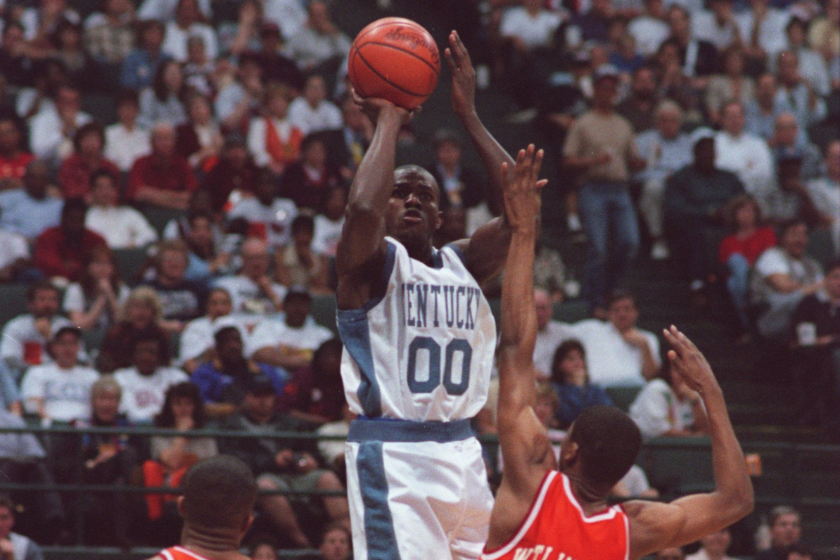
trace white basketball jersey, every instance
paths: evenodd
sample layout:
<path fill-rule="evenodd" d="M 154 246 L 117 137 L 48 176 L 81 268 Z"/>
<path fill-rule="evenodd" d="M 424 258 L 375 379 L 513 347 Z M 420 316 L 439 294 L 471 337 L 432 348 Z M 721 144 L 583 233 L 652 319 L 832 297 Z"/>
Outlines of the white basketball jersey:
<path fill-rule="evenodd" d="M 346 397 L 352 411 L 372 418 L 383 417 L 417 421 L 447 421 L 471 418 L 485 405 L 494 357 L 496 335 L 495 322 L 488 303 L 476 281 L 467 270 L 460 250 L 450 245 L 433 253 L 434 267 L 410 258 L 407 251 L 397 240 L 387 237 L 387 255 L 382 280 L 372 291 L 372 299 L 360 310 L 338 310 L 338 328 L 345 347 L 341 369 Z"/>

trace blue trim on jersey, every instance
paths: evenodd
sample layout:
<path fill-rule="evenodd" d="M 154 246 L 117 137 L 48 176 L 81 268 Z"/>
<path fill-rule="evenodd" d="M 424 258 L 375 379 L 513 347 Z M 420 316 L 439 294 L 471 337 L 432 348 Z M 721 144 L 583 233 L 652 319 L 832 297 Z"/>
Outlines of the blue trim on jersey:
<path fill-rule="evenodd" d="M 347 442 L 432 442 L 443 443 L 468 439 L 474 435 L 471 428 L 469 419 L 464 419 L 447 422 L 433 421 L 420 422 L 386 418 L 379 418 L 375 419 L 360 417 L 351 422 L 350 430 L 347 438 Z"/>
<path fill-rule="evenodd" d="M 460 260 L 464 266 L 466 268 L 469 270 L 467 266 L 466 258 L 463 252 L 460 247 L 459 247 L 453 243 L 446 244 L 443 248 L 450 248 L 456 255 Z"/>
<path fill-rule="evenodd" d="M 357 459 L 357 470 L 361 494 L 364 507 L 364 526 L 368 560 L 400 560 L 400 555 L 398 550 L 392 517 L 388 502 L 388 484 L 385 474 L 382 442 L 365 442 L 360 444 Z"/>
<path fill-rule="evenodd" d="M 371 299 L 359 309 L 346 310 L 336 309 L 337 325 L 341 339 L 351 356 L 358 366 L 362 375 L 361 382 L 357 392 L 365 415 L 371 417 L 381 416 L 381 395 L 375 373 L 367 314 L 372 309 L 381 302 L 385 295 L 396 261 L 396 247 L 393 243 L 387 242 L 386 256 L 382 275 L 376 284 L 371 289 Z"/>
<path fill-rule="evenodd" d="M 434 248 L 432 248 L 432 268 L 437 269 L 443 269 L 443 260 L 441 251 Z"/>

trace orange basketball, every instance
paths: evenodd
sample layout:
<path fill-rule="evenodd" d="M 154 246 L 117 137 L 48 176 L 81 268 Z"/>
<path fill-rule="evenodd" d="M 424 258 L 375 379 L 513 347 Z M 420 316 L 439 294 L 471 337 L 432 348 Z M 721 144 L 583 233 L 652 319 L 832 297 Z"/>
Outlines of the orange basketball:
<path fill-rule="evenodd" d="M 348 65 L 349 77 L 357 93 L 362 97 L 374 97 L 384 99 L 411 111 L 424 102 L 435 89 L 440 71 L 440 54 L 432 36 L 423 27 L 408 19 L 390 17 L 378 20 L 365 27 L 356 37 L 350 51 Z"/>

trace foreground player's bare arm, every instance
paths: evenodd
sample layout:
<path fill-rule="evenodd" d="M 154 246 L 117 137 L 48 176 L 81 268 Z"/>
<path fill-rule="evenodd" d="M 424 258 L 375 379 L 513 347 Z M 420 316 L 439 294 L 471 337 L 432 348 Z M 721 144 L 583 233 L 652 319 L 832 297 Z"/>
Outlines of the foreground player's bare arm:
<path fill-rule="evenodd" d="M 536 375 L 533 359 L 537 330 L 536 312 L 533 297 L 533 278 L 534 244 L 537 236 L 540 207 L 540 190 L 546 181 L 537 179 L 543 155 L 542 150 L 533 155 L 533 148 L 519 153 L 513 175 L 505 188 L 505 205 L 511 232 L 511 242 L 506 261 L 506 271 L 502 290 L 501 337 L 499 352 L 499 375 L 498 430 L 505 468 L 502 484 L 498 492 L 491 521 L 489 548 L 500 545 L 515 533 L 518 525 L 526 515 L 546 471 L 556 466 L 546 430 L 536 417 L 532 408 L 536 399 Z"/>
<path fill-rule="evenodd" d="M 689 386 L 700 394 L 707 411 L 712 447 L 712 456 L 716 488 L 712 493 L 690 495 L 667 504 L 631 501 L 624 505 L 630 520 L 631 546 L 631 558 L 639 558 L 663 548 L 682 546 L 728 526 L 748 515 L 754 507 L 754 495 L 744 456 L 731 425 L 722 392 L 705 357 L 685 335 L 673 327 L 664 331 L 664 335 L 673 348 L 667 353 L 672 366 L 678 370 Z"/>

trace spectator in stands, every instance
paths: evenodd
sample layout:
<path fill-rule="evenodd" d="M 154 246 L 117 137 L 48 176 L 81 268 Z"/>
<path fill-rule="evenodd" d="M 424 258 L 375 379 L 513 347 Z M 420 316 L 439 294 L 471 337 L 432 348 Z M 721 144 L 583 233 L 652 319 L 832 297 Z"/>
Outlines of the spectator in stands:
<path fill-rule="evenodd" d="M 44 276 L 36 269 L 30 269 L 30 250 L 26 239 L 21 235 L 0 229 L 0 283 L 23 282 L 33 281 Z"/>
<path fill-rule="evenodd" d="M 81 111 L 81 92 L 74 86 L 66 83 L 58 87 L 56 94 L 54 107 L 48 107 L 43 109 L 30 120 L 30 136 L 33 153 L 38 157 L 56 165 L 71 153 L 76 132 L 81 126 L 91 121 L 91 116 Z"/>
<path fill-rule="evenodd" d="M 142 286 L 132 290 L 121 309 L 117 324 L 110 328 L 103 339 L 97 364 L 97 369 L 103 373 L 111 373 L 117 369 L 129 367 L 133 361 L 128 349 L 133 345 L 134 338 L 145 331 L 163 331 L 163 327 L 169 327 L 170 332 L 174 330 L 167 322 L 163 321 L 160 298 L 154 290 L 146 286 Z"/>
<path fill-rule="evenodd" d="M 282 318 L 267 318 L 258 325 L 252 334 L 246 352 L 252 359 L 292 371 L 310 364 L 316 349 L 325 341 L 333 337 L 332 332 L 320 325 L 310 316 L 311 306 L 311 297 L 305 289 L 294 287 L 288 290 L 283 302 L 284 314 Z"/>
<path fill-rule="evenodd" d="M 253 120 L 248 133 L 248 146 L 255 159 L 256 165 L 267 166 L 276 174 L 280 174 L 290 165 L 295 162 L 301 151 L 301 144 L 305 134 L 290 122 L 287 117 L 288 105 L 292 94 L 286 85 L 269 85 L 266 89 L 263 98 L 264 116 Z"/>
<path fill-rule="evenodd" d="M 743 11 L 734 17 L 740 31 L 740 36 L 744 44 L 749 66 L 760 68 L 769 61 L 774 59 L 777 54 L 786 47 L 785 28 L 789 20 L 789 12 L 770 6 L 770 0 L 750 0 L 751 9 Z"/>
<path fill-rule="evenodd" d="M 15 560 L 43 560 L 43 554 L 39 545 L 26 536 L 12 532 L 15 522 L 15 518 L 16 506 L 8 496 L 4 495 L 0 495 L 0 554 L 4 559 Z"/>
<path fill-rule="evenodd" d="M 50 362 L 50 358 L 46 352 L 46 344 L 61 327 L 70 326 L 70 322 L 59 314 L 59 290 L 47 281 L 31 285 L 27 293 L 29 313 L 17 317 L 7 322 L 3 329 L 0 344 L 0 356 L 5 362 L 15 378 L 19 378 L 22 372 L 26 367 Z"/>
<path fill-rule="evenodd" d="M 534 294 L 538 329 L 533 358 L 538 378 L 543 379 L 550 378 L 552 370 L 552 362 L 557 348 L 563 341 L 572 337 L 570 325 L 552 319 L 553 307 L 551 297 L 547 291 L 540 289 L 535 289 Z"/>
<path fill-rule="evenodd" d="M 185 276 L 186 280 L 202 284 L 206 284 L 214 277 L 220 276 L 232 271 L 231 265 L 232 255 L 230 251 L 225 251 L 214 229 L 214 217 L 209 211 L 193 210 L 187 215 L 188 228 L 182 236 L 188 247 L 188 266 Z"/>
<path fill-rule="evenodd" d="M 776 162 L 776 180 L 772 190 L 768 191 L 763 198 L 759 200 L 763 211 L 770 222 L 775 223 L 782 223 L 797 217 L 801 218 L 812 227 L 829 225 L 833 219 L 814 206 L 802 178 L 803 159 L 797 155 L 791 156 L 781 155 Z"/>
<path fill-rule="evenodd" d="M 228 418 L 223 425 L 226 430 L 262 433 L 269 437 L 257 439 L 253 438 L 222 439 L 220 443 L 221 452 L 237 457 L 250 466 L 257 478 L 259 487 L 265 490 L 293 490 L 302 491 L 325 490 L 345 490 L 334 472 L 320 469 L 312 454 L 301 445 L 301 440 L 285 440 L 271 435 L 279 431 L 299 431 L 302 427 L 301 422 L 287 415 L 280 415 L 275 412 L 276 394 L 273 382 L 265 376 L 254 377 L 246 390 L 240 414 Z M 296 547 L 309 548 L 309 541 L 301 529 L 287 498 L 282 495 L 271 495 L 258 498 L 258 507 L 282 532 Z M 329 519 L 346 523 L 350 520 L 346 497 L 332 496 L 322 498 Z"/>
<path fill-rule="evenodd" d="M 293 200 L 285 196 L 278 196 L 278 184 L 276 176 L 268 170 L 263 170 L 256 178 L 253 192 L 254 196 L 243 198 L 233 206 L 227 214 L 227 220 L 242 218 L 248 222 L 249 235 L 267 242 L 273 252 L 285 246 L 291 241 L 291 225 L 298 213 L 298 208 Z"/>
<path fill-rule="evenodd" d="M 45 230 L 59 224 L 63 203 L 62 199 L 49 195 L 50 172 L 45 162 L 40 160 L 34 160 L 27 165 L 23 178 L 24 188 L 0 192 L 0 226 L 3 230 L 22 235 L 32 242 Z"/>
<path fill-rule="evenodd" d="M 151 129 L 155 123 L 164 122 L 174 127 L 187 121 L 187 114 L 182 100 L 182 96 L 184 88 L 183 75 L 180 64 L 172 60 L 168 60 L 161 63 L 157 68 L 151 87 L 142 90 L 139 97 L 140 109 L 138 120 L 139 125 Z"/>
<path fill-rule="evenodd" d="M 298 66 L 305 71 L 325 70 L 329 62 L 340 62 L 349 51 L 351 44 L 350 40 L 330 19 L 329 8 L 326 2 L 319 0 L 315 0 L 307 6 L 307 20 L 305 25 L 296 33 L 290 37 L 287 47 L 292 54 Z"/>
<path fill-rule="evenodd" d="M 182 240 L 168 240 L 160 243 L 156 260 L 154 280 L 146 283 L 156 291 L 161 300 L 163 316 L 167 320 L 180 322 L 182 326 L 187 322 L 200 316 L 206 297 L 206 291 L 203 285 L 187 280 L 186 275 L 188 263 L 188 248 Z"/>
<path fill-rule="evenodd" d="M 768 515 L 768 520 L 770 528 L 771 546 L 768 550 L 759 551 L 754 560 L 788 560 L 787 549 L 799 543 L 801 538 L 801 514 L 792 507 L 781 505 L 773 508 Z"/>
<path fill-rule="evenodd" d="M 50 43 L 55 49 L 52 54 L 53 58 L 63 63 L 67 71 L 68 80 L 79 85 L 82 91 L 89 92 L 95 89 L 101 89 L 100 85 L 102 77 L 99 66 L 85 50 L 83 40 L 82 26 L 80 22 L 72 22 L 65 19 L 58 24 L 55 30 L 50 36 Z"/>
<path fill-rule="evenodd" d="M 705 256 L 705 232 L 709 227 L 723 224 L 724 213 L 727 203 L 744 193 L 743 185 L 735 174 L 722 170 L 718 166 L 714 139 L 705 136 L 694 143 L 694 163 L 668 177 L 664 201 L 665 228 L 674 254 L 688 264 L 687 270 L 691 284 L 690 288 L 698 303 L 702 303 L 701 291 L 705 286 L 709 266 Z"/>
<path fill-rule="evenodd" d="M 229 317 L 214 321 L 212 326 L 214 346 L 211 359 L 201 364 L 193 373 L 193 382 L 197 385 L 206 404 L 209 416 L 224 417 L 235 413 L 243 401 L 247 387 L 255 376 L 266 376 L 273 383 L 276 394 L 281 394 L 290 377 L 286 371 L 280 368 L 246 359 L 243 352 L 247 335 L 242 327 L 233 319 Z"/>
<path fill-rule="evenodd" d="M 757 330 L 761 336 L 773 339 L 788 337 L 791 316 L 796 307 L 805 296 L 815 293 L 823 288 L 823 272 L 818 262 L 804 253 L 808 242 L 808 226 L 804 221 L 796 219 L 783 224 L 781 229 L 780 246 L 768 249 L 756 261 L 750 289 L 752 303 L 760 310 L 756 322 Z"/>
<path fill-rule="evenodd" d="M 776 95 L 776 101 L 783 110 L 794 114 L 801 128 L 806 129 L 811 125 L 820 121 L 825 118 L 827 111 L 825 103 L 814 90 L 812 85 L 802 76 L 799 66 L 799 56 L 791 50 L 784 50 L 777 55 L 777 64 L 778 74 L 777 78 L 778 88 Z"/>
<path fill-rule="evenodd" d="M 373 136 L 373 126 L 369 120 L 355 103 L 350 95 L 346 95 L 339 101 L 344 125 L 342 131 L 342 141 L 333 143 L 329 152 L 332 162 L 339 166 L 343 179 L 349 180 L 360 162 Z"/>
<path fill-rule="evenodd" d="M 210 100 L 205 96 L 199 93 L 194 93 L 187 98 L 189 122 L 180 125 L 176 130 L 176 143 L 179 154 L 187 159 L 194 168 L 203 170 L 208 165 L 215 162 L 223 143 L 223 138 L 218 126 L 213 117 Z"/>
<path fill-rule="evenodd" d="M 818 96 L 827 96 L 831 90 L 830 77 L 826 62 L 820 53 L 806 45 L 806 23 L 798 17 L 792 17 L 786 27 L 787 43 L 787 48 L 796 55 L 799 63 L 799 69 L 803 80 L 807 82 Z"/>
<path fill-rule="evenodd" d="M 168 19 L 165 26 L 164 39 L 161 49 L 163 53 L 180 63 L 187 62 L 187 44 L 189 39 L 193 37 L 200 37 L 204 44 L 208 58 L 212 60 L 217 59 L 219 52 L 217 38 L 214 28 L 205 23 L 205 19 L 199 8 L 197 0 L 178 0 L 174 18 Z"/>
<path fill-rule="evenodd" d="M 679 105 L 672 101 L 666 100 L 659 104 L 656 110 L 656 129 L 643 132 L 635 136 L 640 157 L 647 162 L 647 166 L 636 178 L 642 182 L 642 195 L 639 205 L 648 227 L 649 232 L 653 239 L 651 258 L 655 260 L 667 259 L 670 254 L 665 240 L 663 226 L 663 198 L 668 178 L 691 163 L 691 140 L 689 136 L 680 132 L 683 114 Z"/>
<path fill-rule="evenodd" d="M 267 82 L 276 82 L 285 84 L 297 91 L 303 90 L 304 84 L 304 77 L 294 60 L 290 58 L 284 44 L 284 36 L 276 23 L 270 22 L 264 22 L 259 31 L 259 49 L 256 55 L 262 68 L 262 74 Z"/>
<path fill-rule="evenodd" d="M 176 17 L 177 11 L 179 5 L 178 0 L 143 0 L 138 10 L 138 17 L 142 19 L 151 19 L 163 21 L 168 21 Z M 213 16 L 211 0 L 198 0 L 198 9 L 200 10 L 202 18 L 209 19 Z"/>
<path fill-rule="evenodd" d="M 183 70 L 185 87 L 193 92 L 208 96 L 215 94 L 215 81 L 217 64 L 216 60 L 208 57 L 204 39 L 200 36 L 190 36 L 187 41 L 187 60 L 182 69 Z"/>
<path fill-rule="evenodd" d="M 68 315 L 72 323 L 83 331 L 97 331 L 103 334 L 115 321 L 120 308 L 131 292 L 119 278 L 114 255 L 107 247 L 100 246 L 91 249 L 83 271 L 78 282 L 71 283 L 64 294 L 63 309 Z"/>
<path fill-rule="evenodd" d="M 254 193 L 259 171 L 253 160 L 242 138 L 235 135 L 229 135 L 224 141 L 220 152 L 218 161 L 205 176 L 201 188 L 210 194 L 211 202 L 211 209 L 216 213 L 222 212 L 233 198 L 237 199 Z"/>
<path fill-rule="evenodd" d="M 132 90 L 122 90 L 116 98 L 116 108 L 118 121 L 105 129 L 105 157 L 116 164 L 121 172 L 126 173 L 130 171 L 136 160 L 151 152 L 150 132 L 136 123 L 139 112 L 139 99 L 137 93 Z"/>
<path fill-rule="evenodd" d="M 734 560 L 726 554 L 731 542 L 731 535 L 729 529 L 726 528 L 701 538 L 701 549 L 694 554 L 687 556 L 685 560 Z"/>
<path fill-rule="evenodd" d="M 668 364 L 660 369 L 658 375 L 646 383 L 630 407 L 629 414 L 639 428 L 645 440 L 660 437 L 682 437 L 708 434 L 708 419 L 700 395 L 686 384 L 679 372 Z"/>
<path fill-rule="evenodd" d="M 24 27 L 17 21 L 7 21 L 3 29 L 2 44 L 0 50 L 0 73 L 8 79 L 11 84 L 20 86 L 28 84 L 31 71 L 31 62 L 28 56 Z"/>
<path fill-rule="evenodd" d="M 345 446 L 344 442 L 339 440 L 322 439 L 318 441 L 318 450 L 323 461 L 338 474 L 342 481 L 346 483 Z M 341 412 L 342 416 L 339 420 L 322 424 L 315 432 L 320 436 L 342 436 L 346 438 L 349 434 L 350 423 L 359 416 L 351 411 L 345 400 L 341 407 Z"/>
<path fill-rule="evenodd" d="M 685 560 L 686 557 L 684 551 L 679 547 L 669 547 L 671 548 L 666 548 L 659 551 L 655 554 L 655 560 Z"/>
<path fill-rule="evenodd" d="M 175 152 L 176 138 L 174 126 L 167 123 L 158 123 L 153 127 L 151 135 L 152 153 L 137 160 L 133 166 L 129 176 L 126 192 L 127 199 L 150 206 L 184 211 L 188 206 L 191 193 L 198 188 L 198 181 L 188 161 Z"/>
<path fill-rule="evenodd" d="M 213 359 L 214 339 L 213 334 L 216 320 L 230 315 L 233 308 L 230 295 L 224 288 L 217 287 L 210 290 L 206 303 L 205 315 L 189 322 L 184 329 L 180 339 L 180 350 L 179 359 L 180 367 L 190 375 L 203 363 Z M 209 400 L 205 394 L 205 400 Z"/>
<path fill-rule="evenodd" d="M 23 186 L 23 178 L 27 165 L 35 159 L 34 155 L 24 149 L 23 142 L 22 122 L 12 114 L 0 116 L 0 190 L 16 189 Z"/>
<path fill-rule="evenodd" d="M 692 14 L 692 33 L 697 39 L 709 42 L 720 52 L 730 48 L 741 41 L 740 33 L 735 20 L 735 15 L 733 7 L 733 0 L 711 0 L 708 4 L 708 9 L 697 12 Z"/>
<path fill-rule="evenodd" d="M 85 220 L 85 227 L 104 238 L 109 248 L 118 249 L 140 248 L 158 240 L 158 235 L 142 214 L 129 206 L 119 205 L 119 192 L 117 184 L 117 177 L 109 171 L 100 169 L 92 174 L 90 180 L 90 186 L 91 206 L 88 210 Z"/>
<path fill-rule="evenodd" d="M 311 135 L 304 138 L 300 145 L 300 158 L 285 169 L 280 181 L 280 191 L 281 195 L 290 199 L 300 208 L 308 208 L 317 213 L 323 212 L 323 204 L 326 191 L 330 188 L 343 185 L 343 180 L 339 169 L 331 163 L 328 157 L 326 145 L 323 139 L 316 135 Z"/>
<path fill-rule="evenodd" d="M 435 164 L 430 170 L 440 187 L 442 194 L 441 207 L 444 209 L 450 206 L 472 209 L 485 201 L 483 189 L 483 183 L 478 173 L 472 167 L 464 165 L 462 161 L 462 144 L 457 135 L 451 130 L 441 129 L 435 134 Z"/>
<path fill-rule="evenodd" d="M 277 409 L 312 423 L 319 424 L 342 420 L 346 415 L 344 411 L 345 400 L 341 375 L 342 344 L 339 338 L 330 338 L 322 343 L 315 351 L 310 365 L 297 370 L 294 376 L 289 379 L 284 391 L 280 393 Z"/>
<path fill-rule="evenodd" d="M 585 408 L 598 404 L 613 406 L 613 402 L 600 385 L 590 383 L 587 371 L 585 348 L 578 339 L 569 339 L 561 343 L 554 354 L 551 370 L 551 384 L 559 399 L 559 405 L 556 410 L 555 417 L 559 427 L 563 429 L 568 429 L 577 417 Z"/>
<path fill-rule="evenodd" d="M 332 258 L 336 256 L 337 245 L 343 227 L 348 194 L 345 188 L 336 186 L 329 189 L 324 198 L 324 213 L 316 215 L 314 219 L 314 238 L 312 242 L 313 251 L 317 254 Z"/>
<path fill-rule="evenodd" d="M 614 14 L 614 10 L 611 0 L 596 0 L 591 2 L 591 6 L 588 11 L 573 18 L 571 24 L 579 29 L 580 37 L 583 42 L 587 42 L 591 41 L 603 43 L 607 42 L 607 30 L 609 22 Z"/>
<path fill-rule="evenodd" d="M 745 123 L 745 130 L 749 133 L 767 140 L 773 136 L 776 118 L 783 110 L 777 99 L 777 93 L 778 89 L 776 79 L 773 74 L 763 74 L 757 80 L 755 98 L 751 101 L 744 105 Z"/>
<path fill-rule="evenodd" d="M 731 101 L 722 107 L 721 118 L 721 130 L 715 134 L 715 164 L 717 168 L 735 173 L 748 193 L 759 199 L 772 187 L 774 172 L 772 154 L 764 140 L 745 131 L 745 120 L 744 109 L 738 101 Z"/>
<path fill-rule="evenodd" d="M 664 40 L 668 38 L 670 31 L 666 19 L 667 14 L 663 0 L 644 0 L 644 12 L 628 21 L 627 31 L 634 38 L 637 52 L 644 56 L 653 55 Z"/>
<path fill-rule="evenodd" d="M 324 530 L 319 550 L 321 560 L 349 560 L 351 556 L 351 534 L 349 529 L 344 525 L 332 523 Z"/>
<path fill-rule="evenodd" d="M 82 126 L 77 130 L 73 141 L 74 151 L 61 165 L 58 171 L 58 183 L 64 198 L 83 197 L 90 203 L 90 190 L 91 178 L 94 172 L 104 170 L 118 176 L 119 170 L 114 163 L 106 159 L 103 153 L 105 142 L 104 130 L 98 122 L 93 121 Z"/>
<path fill-rule="evenodd" d="M 572 325 L 572 335 L 583 343 L 588 359 L 588 373 L 591 381 L 605 387 L 640 386 L 655 376 L 661 365 L 658 339 L 653 333 L 636 328 L 639 313 L 634 296 L 628 292 L 619 290 L 612 295 L 608 309 L 608 321 L 604 322 L 596 319 L 585 320 Z"/>
<path fill-rule="evenodd" d="M 671 33 L 670 39 L 675 40 L 679 47 L 680 64 L 684 74 L 691 77 L 705 77 L 719 71 L 719 65 L 717 49 L 711 43 L 698 39 L 692 35 L 691 16 L 687 9 L 677 4 L 673 4 L 668 10 L 668 21 Z"/>
<path fill-rule="evenodd" d="M 794 114 L 787 112 L 783 112 L 776 117 L 774 135 L 768 140 L 768 144 L 772 150 L 776 164 L 783 160 L 796 158 L 802 160 L 801 179 L 806 182 L 820 175 L 822 163 L 822 157 L 818 148 L 807 140 L 806 135 L 802 132 Z"/>
<path fill-rule="evenodd" d="M 836 0 L 827 0 L 823 5 L 824 9 L 823 13 L 812 20 L 808 32 L 808 43 L 823 56 L 826 62 L 830 64 L 832 60 L 837 58 L 837 54 L 840 49 L 840 15 L 840 3 Z M 837 89 L 836 77 L 832 88 Z"/>
<path fill-rule="evenodd" d="M 743 50 L 740 45 L 735 44 L 725 49 L 721 54 L 721 73 L 710 78 L 705 97 L 705 103 L 709 119 L 712 124 L 718 124 L 720 120 L 720 113 L 723 106 L 727 101 L 733 100 L 738 101 L 745 107 L 755 100 L 755 84 L 752 78 L 744 74 L 745 68 L 745 59 Z M 732 0 L 716 0 L 717 4 L 723 4 L 729 6 L 731 12 Z"/>
<path fill-rule="evenodd" d="M 567 168 L 583 173 L 579 204 L 587 239 L 587 255 L 583 296 L 596 314 L 603 315 L 605 296 L 615 288 L 638 247 L 639 236 L 636 218 L 628 188 L 629 173 L 641 170 L 645 164 L 638 156 L 630 123 L 615 112 L 613 106 L 617 93 L 618 77 L 613 67 L 605 66 L 595 72 L 593 108 L 573 124 L 563 150 Z M 615 236 L 608 244 L 609 231 Z"/>
<path fill-rule="evenodd" d="M 836 312 L 840 302 L 840 260 L 827 265 L 824 284 L 820 290 L 803 298 L 793 312 L 790 324 L 790 345 L 793 349 L 793 375 L 796 392 L 797 420 L 801 425 L 823 425 L 829 427 L 835 435 L 840 435 L 840 420 L 835 412 L 840 404 L 840 368 L 836 364 L 840 339 L 840 323 Z"/>
<path fill-rule="evenodd" d="M 82 198 L 69 198 L 62 208 L 60 225 L 46 230 L 36 239 L 32 263 L 49 278 L 60 278 L 64 281 L 78 281 L 92 250 L 97 247 L 107 247 L 106 240 L 99 235 L 85 228 L 87 206 Z"/>
<path fill-rule="evenodd" d="M 235 78 L 230 80 L 228 84 L 220 89 L 214 103 L 216 115 L 225 130 L 236 131 L 244 134 L 248 129 L 252 117 L 259 115 L 264 92 L 261 67 L 259 61 L 253 54 L 244 53 L 239 58 L 239 63 Z"/>
<path fill-rule="evenodd" d="M 138 32 L 138 45 L 124 60 L 121 67 L 120 85 L 131 90 L 140 91 L 152 85 L 154 78 L 157 74 L 158 67 L 169 58 L 161 49 L 164 38 L 164 24 L 159 20 L 150 20 L 142 23 Z"/>
<path fill-rule="evenodd" d="M 292 286 L 300 286 L 315 294 L 331 294 L 328 284 L 329 268 L 328 260 L 325 256 L 318 254 L 313 250 L 314 227 L 314 220 L 310 215 L 302 214 L 294 219 L 291 226 L 291 242 L 284 248 L 278 248 L 275 254 L 275 278 L 281 285 Z"/>
<path fill-rule="evenodd" d="M 96 370 L 78 364 L 78 356 L 82 346 L 81 341 L 82 337 L 81 330 L 72 326 L 65 326 L 58 329 L 49 343 L 49 352 L 54 361 L 48 364 L 32 366 L 24 374 L 21 384 L 21 394 L 27 411 L 46 421 L 69 422 L 73 420 L 87 418 L 90 412 L 91 386 L 100 377 Z"/>
<path fill-rule="evenodd" d="M 326 84 L 323 77 L 317 74 L 312 74 L 306 80 L 302 95 L 293 100 L 289 105 L 288 114 L 288 119 L 291 124 L 299 129 L 305 134 L 309 134 L 326 130 L 338 130 L 342 128 L 343 124 L 341 112 L 333 103 L 327 100 L 327 93 Z"/>
<path fill-rule="evenodd" d="M 262 240 L 251 238 L 244 242 L 241 249 L 242 267 L 237 275 L 222 277 L 215 281 L 214 286 L 227 290 L 233 300 L 233 313 L 239 317 L 250 326 L 259 321 L 261 317 L 274 312 L 282 308 L 287 289 L 272 281 L 268 274 L 271 257 L 266 243 Z"/>
<path fill-rule="evenodd" d="M 788 547 L 787 550 L 786 560 L 812 560 L 813 556 L 812 549 L 806 545 L 802 544 L 795 544 Z"/>
<path fill-rule="evenodd" d="M 219 455 L 216 441 L 213 437 L 165 436 L 151 436 L 150 460 L 144 462 L 142 469 L 145 487 L 179 487 L 188 469 L 195 463 Z M 170 386 L 166 390 L 163 406 L 154 419 L 155 427 L 186 432 L 204 429 L 205 421 L 204 403 L 197 386 L 187 380 Z M 176 497 L 172 495 L 148 494 L 145 496 L 148 516 L 157 534 L 156 538 L 170 542 L 180 534 L 181 526 L 176 505 Z"/>
<path fill-rule="evenodd" d="M 824 172 L 817 178 L 812 179 L 807 184 L 808 194 L 815 207 L 819 209 L 825 215 L 834 217 L 831 223 L 832 235 L 836 253 L 840 245 L 840 221 L 835 217 L 840 216 L 840 198 L 838 194 L 840 190 L 840 141 L 834 140 L 825 147 L 825 156 L 823 164 Z"/>
<path fill-rule="evenodd" d="M 114 378 L 121 386 L 123 397 L 119 410 L 126 415 L 131 422 L 139 424 L 150 424 L 155 416 L 161 412 L 169 386 L 188 381 L 187 375 L 179 369 L 169 366 L 170 357 L 168 336 L 163 331 L 150 329 L 139 332 L 134 336 L 129 348 L 125 349 L 131 358 L 132 366 L 114 371 Z"/>
<path fill-rule="evenodd" d="M 657 92 L 656 76 L 653 69 L 648 66 L 642 66 L 634 71 L 632 75 L 630 95 L 617 106 L 617 111 L 630 122 L 635 132 L 639 133 L 653 128 L 655 121 L 655 111 L 659 100 Z"/>
<path fill-rule="evenodd" d="M 746 331 L 751 327 L 747 313 L 748 305 L 749 278 L 755 262 L 764 251 L 776 245 L 776 236 L 773 228 L 763 224 L 760 207 L 756 201 L 748 195 L 742 195 L 729 202 L 726 211 L 726 222 L 735 231 L 721 241 L 719 252 L 719 261 L 727 267 L 729 274 L 727 281 L 727 288 L 741 323 L 741 327 Z M 746 342 L 750 337 L 742 337 L 742 341 Z"/>
<path fill-rule="evenodd" d="M 134 21 L 134 7 L 129 0 L 105 0 L 102 7 L 102 11 L 92 14 L 85 22 L 85 42 L 86 50 L 99 64 L 114 65 L 120 65 L 133 49 L 135 41 L 134 32 L 132 28 Z"/>

